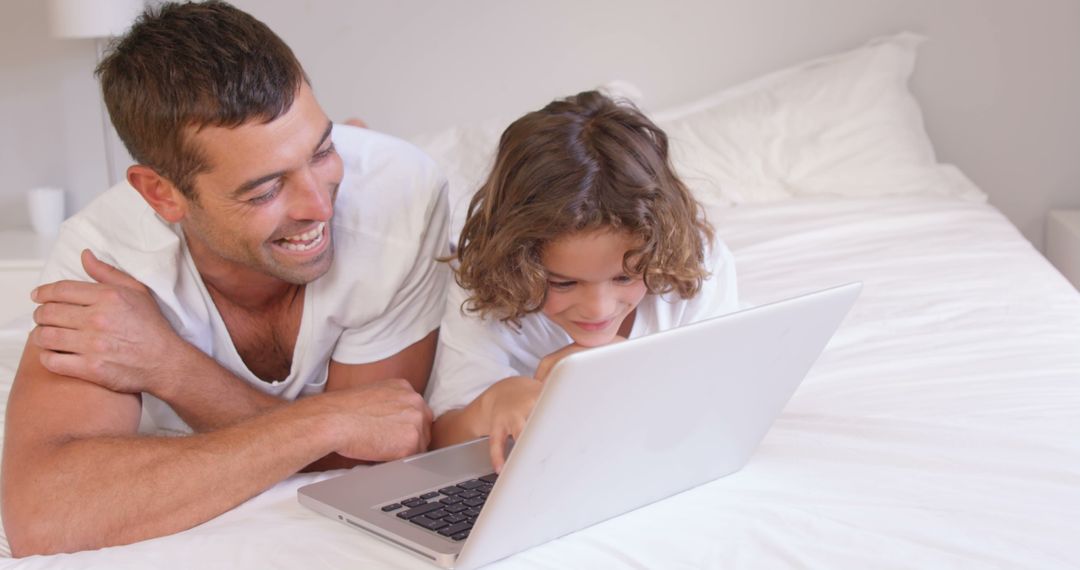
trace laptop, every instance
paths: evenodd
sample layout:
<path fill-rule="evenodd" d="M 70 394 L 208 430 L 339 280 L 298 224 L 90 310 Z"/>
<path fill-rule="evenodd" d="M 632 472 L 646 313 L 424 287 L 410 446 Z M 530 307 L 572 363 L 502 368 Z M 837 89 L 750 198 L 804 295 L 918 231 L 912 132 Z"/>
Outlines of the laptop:
<path fill-rule="evenodd" d="M 298 489 L 300 503 L 324 515 L 388 541 L 441 567 L 467 569 L 478 567 L 735 472 L 743 467 L 846 315 L 861 290 L 861 283 L 852 283 L 567 356 L 552 369 L 521 437 L 517 440 L 500 475 L 494 475 L 485 438 L 351 472 Z"/>

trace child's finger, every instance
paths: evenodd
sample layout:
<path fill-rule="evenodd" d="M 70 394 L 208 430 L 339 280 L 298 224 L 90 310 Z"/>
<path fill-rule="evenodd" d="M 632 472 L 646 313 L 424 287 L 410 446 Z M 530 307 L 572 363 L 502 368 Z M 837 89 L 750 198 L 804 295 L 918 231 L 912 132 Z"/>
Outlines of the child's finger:
<path fill-rule="evenodd" d="M 505 450 L 505 445 L 507 434 L 500 428 L 495 428 L 489 436 L 489 450 L 491 462 L 494 469 L 495 473 L 500 473 L 504 464 Z"/>

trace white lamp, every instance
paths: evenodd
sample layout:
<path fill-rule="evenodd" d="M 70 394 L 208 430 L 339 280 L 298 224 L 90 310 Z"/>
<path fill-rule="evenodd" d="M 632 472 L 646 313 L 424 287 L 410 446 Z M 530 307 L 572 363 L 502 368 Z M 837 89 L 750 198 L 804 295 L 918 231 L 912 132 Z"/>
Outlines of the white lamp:
<path fill-rule="evenodd" d="M 48 4 L 51 33 L 54 37 L 74 39 L 95 39 L 98 61 L 102 57 L 107 38 L 124 34 L 134 20 L 144 9 L 144 0 L 49 0 Z M 107 111 L 102 100 L 101 109 L 108 187 L 118 182 L 113 150 L 116 136 L 108 119 Z"/>
<path fill-rule="evenodd" d="M 51 30 L 53 36 L 64 38 L 106 38 L 123 34 L 137 16 L 143 11 L 144 5 L 143 0 L 49 0 Z"/>

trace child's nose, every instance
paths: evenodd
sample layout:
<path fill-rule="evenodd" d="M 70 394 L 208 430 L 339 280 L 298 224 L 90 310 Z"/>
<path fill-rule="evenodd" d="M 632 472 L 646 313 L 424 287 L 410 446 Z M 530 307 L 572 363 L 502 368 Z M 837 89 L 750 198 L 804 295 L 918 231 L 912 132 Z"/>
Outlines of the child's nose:
<path fill-rule="evenodd" d="M 597 285 L 590 288 L 583 304 L 583 316 L 589 319 L 602 319 L 611 316 L 614 311 L 615 300 L 605 286 L 601 285 Z"/>

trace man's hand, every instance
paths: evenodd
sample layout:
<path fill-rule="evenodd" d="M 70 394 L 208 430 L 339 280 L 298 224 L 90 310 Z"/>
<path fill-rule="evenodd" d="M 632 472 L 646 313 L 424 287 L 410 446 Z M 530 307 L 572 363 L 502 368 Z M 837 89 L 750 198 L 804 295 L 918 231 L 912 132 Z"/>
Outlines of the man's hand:
<path fill-rule="evenodd" d="M 542 389 L 542 383 L 532 378 L 518 376 L 505 378 L 494 384 L 478 397 L 484 424 L 483 432 L 489 435 L 489 449 L 492 465 L 497 473 L 501 471 L 505 462 L 507 437 L 519 438 L 527 420 L 533 409 Z"/>
<path fill-rule="evenodd" d="M 354 388 L 340 389 L 312 397 L 331 407 L 332 413 L 339 419 L 337 432 L 341 440 L 337 453 L 349 458 L 370 461 L 388 461 L 426 451 L 430 441 L 431 411 L 409 382 L 403 379 L 389 379 Z"/>
<path fill-rule="evenodd" d="M 33 312 L 37 326 L 31 335 L 31 342 L 41 349 L 40 363 L 51 372 L 92 382 L 113 391 L 126 393 L 155 392 L 154 381 L 161 377 L 156 370 L 168 358 L 183 352 L 182 347 L 189 346 L 174 332 L 146 287 L 141 283 L 122 271 L 97 259 L 89 250 L 83 250 L 81 259 L 84 269 L 97 283 L 66 280 L 42 285 L 33 292 L 32 299 L 41 305 Z"/>

